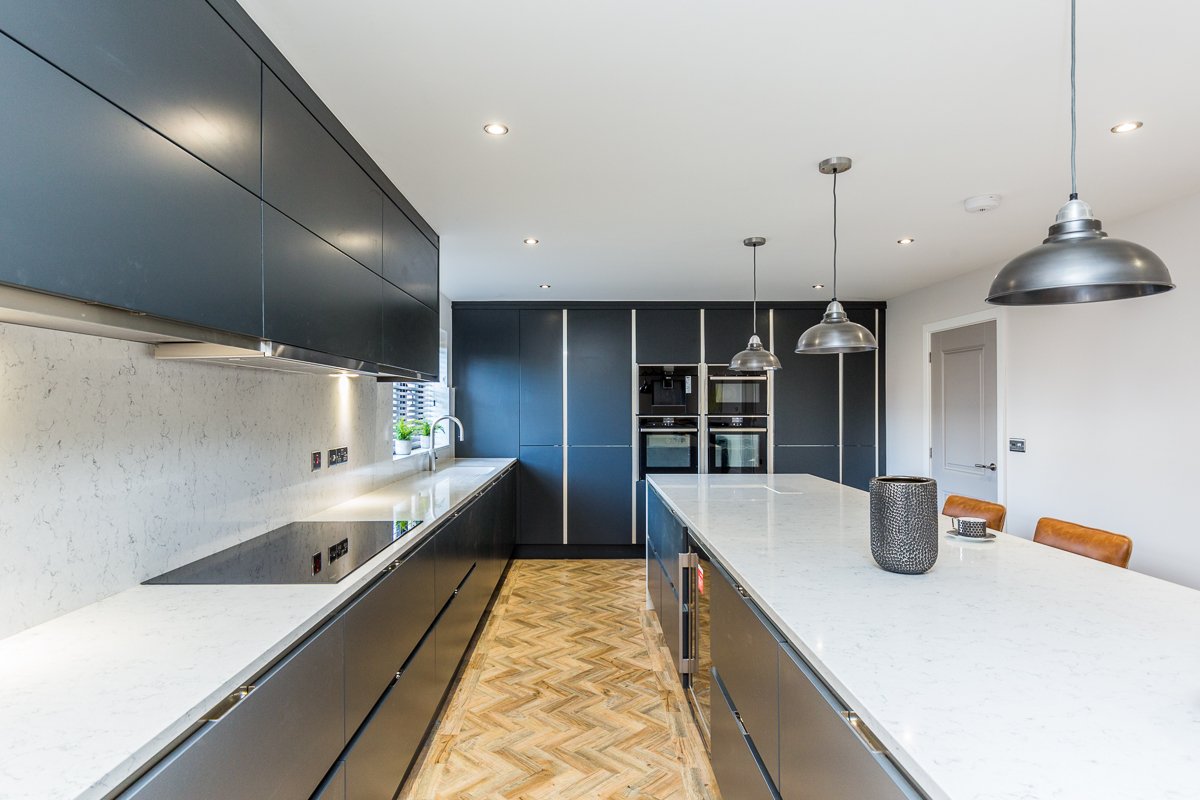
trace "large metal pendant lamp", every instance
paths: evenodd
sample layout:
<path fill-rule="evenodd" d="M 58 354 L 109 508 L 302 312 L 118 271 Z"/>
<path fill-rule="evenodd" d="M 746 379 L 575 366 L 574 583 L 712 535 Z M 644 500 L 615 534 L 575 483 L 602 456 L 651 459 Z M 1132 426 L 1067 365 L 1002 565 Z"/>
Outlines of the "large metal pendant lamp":
<path fill-rule="evenodd" d="M 1071 55 L 1070 59 L 1071 143 L 1070 149 L 1071 191 L 1068 202 L 1061 207 L 1042 244 L 1016 257 L 1000 270 L 990 288 L 986 302 L 1002 305 L 1044 305 L 1083 303 L 1130 298 L 1160 293 L 1175 288 L 1165 263 L 1152 251 L 1136 243 L 1109 238 L 1087 203 L 1078 198 L 1076 179 L 1076 0 L 1071 0 Z"/>
<path fill-rule="evenodd" d="M 781 368 L 780 360 L 771 352 L 765 349 L 757 333 L 757 275 L 756 260 L 757 248 L 765 244 L 766 239 L 760 236 L 744 238 L 743 245 L 752 248 L 753 278 L 752 333 L 746 349 L 736 354 L 730 361 L 729 370 L 741 372 L 759 372 L 777 370 Z"/>
<path fill-rule="evenodd" d="M 853 161 L 847 157 L 831 157 L 820 162 L 818 168 L 821 173 L 833 175 L 833 299 L 828 305 L 821 322 L 805 331 L 797 341 L 795 352 L 805 354 L 832 354 L 875 351 L 878 347 L 875 337 L 867 328 L 849 320 L 843 307 L 837 299 L 837 200 L 836 187 L 838 174 L 850 170 Z"/>

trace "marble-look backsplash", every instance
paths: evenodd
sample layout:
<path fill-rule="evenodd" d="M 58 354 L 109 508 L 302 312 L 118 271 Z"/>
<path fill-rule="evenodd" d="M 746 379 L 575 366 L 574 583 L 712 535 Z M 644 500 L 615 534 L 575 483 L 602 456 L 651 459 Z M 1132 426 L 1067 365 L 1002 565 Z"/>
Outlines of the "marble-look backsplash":
<path fill-rule="evenodd" d="M 391 456 L 390 385 L 371 380 L 290 374 L 229 366 L 155 361 L 148 345 L 0 323 L 0 581 L 0 638 L 124 589 L 157 574 L 372 489 L 420 466 L 417 459 L 393 461 Z M 350 463 L 310 473 L 309 453 L 341 446 L 350 448 Z"/>

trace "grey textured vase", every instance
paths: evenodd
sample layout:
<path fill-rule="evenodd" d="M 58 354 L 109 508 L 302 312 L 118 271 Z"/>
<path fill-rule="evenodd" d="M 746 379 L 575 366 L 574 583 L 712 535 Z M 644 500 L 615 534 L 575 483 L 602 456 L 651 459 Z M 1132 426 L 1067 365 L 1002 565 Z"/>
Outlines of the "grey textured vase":
<path fill-rule="evenodd" d="M 870 481 L 871 539 L 872 558 L 885 570 L 903 574 L 920 574 L 928 571 L 937 560 L 938 546 L 937 483 L 932 478 L 901 476 L 878 476 Z"/>

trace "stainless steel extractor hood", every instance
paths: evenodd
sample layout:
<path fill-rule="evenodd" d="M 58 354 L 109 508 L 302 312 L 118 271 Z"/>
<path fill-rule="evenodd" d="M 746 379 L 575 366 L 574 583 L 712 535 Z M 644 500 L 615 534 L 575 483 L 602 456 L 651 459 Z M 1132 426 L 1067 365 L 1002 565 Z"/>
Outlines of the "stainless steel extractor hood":
<path fill-rule="evenodd" d="M 160 318 L 122 309 L 70 299 L 19 288 L 0 285 L 0 322 L 153 344 L 155 358 L 167 360 L 187 360 L 298 373 L 328 375 L 349 374 L 375 377 L 382 381 L 410 380 L 415 381 L 436 380 L 436 376 L 374 363 L 355 360 Z"/>

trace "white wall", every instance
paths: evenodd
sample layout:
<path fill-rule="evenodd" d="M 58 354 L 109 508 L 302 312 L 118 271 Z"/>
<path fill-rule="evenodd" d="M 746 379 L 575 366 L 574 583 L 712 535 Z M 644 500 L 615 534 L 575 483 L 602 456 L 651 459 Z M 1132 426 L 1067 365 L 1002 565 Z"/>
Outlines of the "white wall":
<path fill-rule="evenodd" d="M 422 458 L 392 460 L 391 385 L 364 378 L 334 378 L 192 363 L 154 361 L 147 345 L 0 323 L 0 553 L 0 638 L 114 593 L 157 574 L 372 489 L 425 465 Z M 310 473 L 309 453 L 348 445 L 349 464 Z M 448 312 L 443 311 L 443 327 L 451 325 Z"/>
<path fill-rule="evenodd" d="M 1167 262 L 1178 288 L 1161 296 L 1087 305 L 1004 309 L 1006 332 L 1001 347 L 1007 366 L 1007 408 L 999 411 L 1005 435 L 1028 439 L 1028 453 L 1008 455 L 1007 482 L 1008 532 L 1030 537 L 1039 516 L 1053 516 L 1127 534 L 1135 540 L 1131 568 L 1200 589 L 1200 521 L 1195 516 L 1192 477 L 1200 451 L 1200 354 L 1195 337 L 1200 314 L 1200 243 L 1200 195 L 1196 195 L 1114 224 L 1100 215 L 1109 234 L 1148 246 Z M 927 444 L 925 438 L 923 325 L 986 309 L 983 299 L 998 265 L 890 300 L 887 315 L 887 472 L 927 474 Z M 1031 246 L 1042 231 L 1031 231 Z"/>

